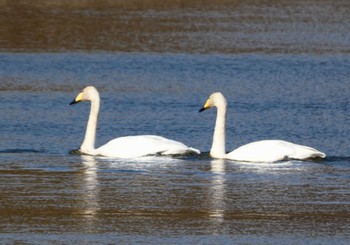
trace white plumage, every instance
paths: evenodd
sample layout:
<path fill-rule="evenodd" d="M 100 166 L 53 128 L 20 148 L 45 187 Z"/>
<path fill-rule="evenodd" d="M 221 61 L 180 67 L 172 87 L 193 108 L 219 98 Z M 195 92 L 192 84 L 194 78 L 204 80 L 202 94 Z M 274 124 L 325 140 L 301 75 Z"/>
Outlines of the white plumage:
<path fill-rule="evenodd" d="M 326 154 L 310 147 L 281 140 L 265 140 L 253 142 L 242 146 L 228 153 L 225 152 L 225 129 L 227 105 L 226 100 L 220 91 L 211 95 L 206 102 L 201 111 L 214 107 L 217 107 L 217 115 L 214 132 L 212 146 L 210 151 L 210 155 L 215 158 L 237 160 L 235 161 L 258 162 L 273 162 L 292 159 L 300 160 L 304 160 L 316 158 L 324 158 Z"/>
<path fill-rule="evenodd" d="M 134 158 L 151 155 L 173 155 L 191 153 L 201 154 L 199 150 L 189 147 L 182 143 L 159 136 L 153 135 L 149 135 L 127 136 L 114 139 L 96 149 L 95 148 L 95 144 L 96 128 L 99 110 L 100 102 L 99 94 L 96 88 L 92 86 L 88 86 L 70 103 L 71 105 L 82 101 L 91 101 L 91 109 L 88 121 L 84 140 L 80 148 L 81 153 L 91 155 L 97 155 L 109 157 L 128 158 Z"/>

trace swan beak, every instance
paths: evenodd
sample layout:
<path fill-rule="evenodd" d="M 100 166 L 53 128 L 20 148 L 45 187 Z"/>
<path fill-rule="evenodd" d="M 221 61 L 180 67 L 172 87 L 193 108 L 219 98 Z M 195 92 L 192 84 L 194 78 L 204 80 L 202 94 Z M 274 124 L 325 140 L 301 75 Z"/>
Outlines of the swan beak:
<path fill-rule="evenodd" d="M 81 102 L 83 98 L 83 92 L 82 92 L 77 95 L 77 97 L 68 105 L 71 105 Z"/>
<path fill-rule="evenodd" d="M 68 104 L 71 105 L 78 103 L 78 101 L 74 100 Z"/>
<path fill-rule="evenodd" d="M 199 111 L 200 112 L 204 111 L 205 110 L 209 108 L 202 107 Z"/>
<path fill-rule="evenodd" d="M 211 108 L 211 107 L 210 103 L 211 105 L 210 100 L 209 98 L 204 105 L 199 111 L 200 112 L 201 112 L 207 109 Z"/>

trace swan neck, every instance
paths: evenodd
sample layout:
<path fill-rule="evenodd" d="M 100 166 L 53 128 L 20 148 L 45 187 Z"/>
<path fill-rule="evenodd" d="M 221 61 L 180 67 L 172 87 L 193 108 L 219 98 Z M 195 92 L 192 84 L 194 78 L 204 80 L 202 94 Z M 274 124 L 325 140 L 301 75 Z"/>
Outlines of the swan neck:
<path fill-rule="evenodd" d="M 100 100 L 99 97 L 95 98 L 96 99 L 91 100 L 91 107 L 88 121 L 85 135 L 84 140 L 81 146 L 80 150 L 84 153 L 91 154 L 95 149 L 95 142 L 97 123 L 98 117 L 100 104 Z"/>
<path fill-rule="evenodd" d="M 224 157 L 226 153 L 225 148 L 225 132 L 226 112 L 226 105 L 221 105 L 223 106 L 217 107 L 217 115 L 214 132 L 213 139 L 213 141 L 210 153 L 211 156 L 217 158 L 222 158 Z"/>

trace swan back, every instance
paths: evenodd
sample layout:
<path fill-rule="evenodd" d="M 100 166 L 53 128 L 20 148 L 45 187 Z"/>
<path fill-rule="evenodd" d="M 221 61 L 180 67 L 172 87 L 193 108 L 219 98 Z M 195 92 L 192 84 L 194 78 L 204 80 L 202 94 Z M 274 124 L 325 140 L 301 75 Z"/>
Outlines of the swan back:
<path fill-rule="evenodd" d="M 154 135 L 139 135 L 137 136 L 130 136 L 120 137 L 112 140 L 95 150 L 94 154 L 112 157 L 125 158 L 133 158 L 145 156 L 150 155 L 171 155 L 191 153 L 200 154 L 199 150 L 189 147 L 184 144 L 180 142 L 168 139 L 160 136 Z"/>
<path fill-rule="evenodd" d="M 296 144 L 289 142 L 281 140 L 261 140 L 263 141 L 258 141 L 247 144 L 240 147 L 227 154 L 225 158 L 238 161 L 257 162 L 273 162 L 292 159 L 301 160 L 305 160 L 317 158 L 324 158 L 325 154 L 313 148 L 307 146 Z"/>

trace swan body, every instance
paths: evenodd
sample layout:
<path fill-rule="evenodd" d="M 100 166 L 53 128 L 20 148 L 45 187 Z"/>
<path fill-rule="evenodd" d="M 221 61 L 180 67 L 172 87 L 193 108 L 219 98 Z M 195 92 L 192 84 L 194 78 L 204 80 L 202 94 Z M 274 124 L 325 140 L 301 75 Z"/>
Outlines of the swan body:
<path fill-rule="evenodd" d="M 134 158 L 152 155 L 173 155 L 191 153 L 200 154 L 200 151 L 194 148 L 189 147 L 182 143 L 159 136 L 153 135 L 149 135 L 127 136 L 116 138 L 103 145 L 98 148 L 95 148 L 95 141 L 97 122 L 100 104 L 100 99 L 99 94 L 96 88 L 92 86 L 88 86 L 80 93 L 77 96 L 70 104 L 71 105 L 83 101 L 91 101 L 91 108 L 85 135 L 84 140 L 80 148 L 80 153 L 91 155 L 97 155 L 109 157 L 128 158 Z"/>
<path fill-rule="evenodd" d="M 293 143 L 281 140 L 261 140 L 263 141 L 258 141 L 247 144 L 240 147 L 227 154 L 225 158 L 238 161 L 259 162 L 273 162 L 292 159 L 304 160 L 316 158 L 321 158 L 325 157 L 325 154 L 307 146 L 295 144 Z"/>
<path fill-rule="evenodd" d="M 99 155 L 111 157 L 128 158 L 135 158 L 150 155 L 154 155 L 158 154 L 163 155 L 170 155 L 185 154 L 191 152 L 198 154 L 201 152 L 196 149 L 187 146 L 180 142 L 168 139 L 160 136 L 152 135 L 139 135 L 137 136 L 129 136 L 121 137 L 114 139 L 110 141 L 104 145 L 98 148 L 94 151 L 93 155 Z"/>
<path fill-rule="evenodd" d="M 203 107 L 200 112 L 213 107 L 217 107 L 217 115 L 214 132 L 212 146 L 209 154 L 214 158 L 236 160 L 236 161 L 257 162 L 273 162 L 292 159 L 299 160 L 305 160 L 317 158 L 324 158 L 326 155 L 322 152 L 310 147 L 281 140 L 265 140 L 253 142 L 242 146 L 228 153 L 225 150 L 225 129 L 227 105 L 226 100 L 221 92 L 216 92 L 210 96 Z"/>

